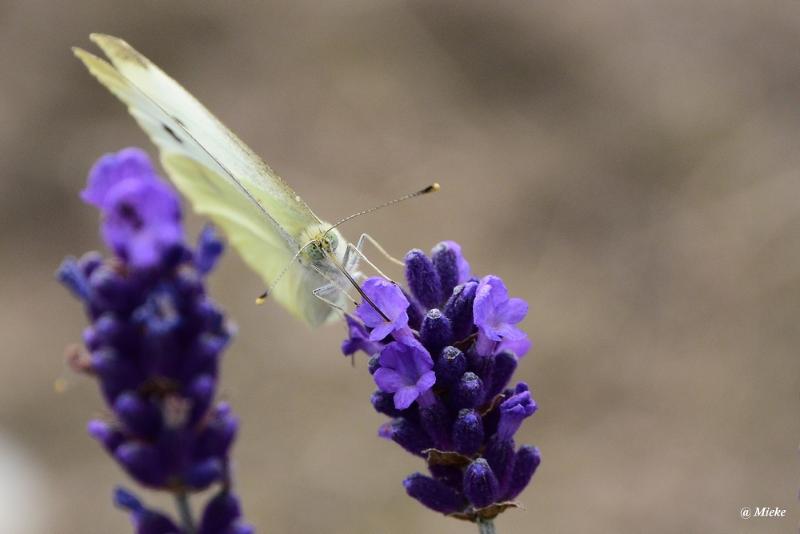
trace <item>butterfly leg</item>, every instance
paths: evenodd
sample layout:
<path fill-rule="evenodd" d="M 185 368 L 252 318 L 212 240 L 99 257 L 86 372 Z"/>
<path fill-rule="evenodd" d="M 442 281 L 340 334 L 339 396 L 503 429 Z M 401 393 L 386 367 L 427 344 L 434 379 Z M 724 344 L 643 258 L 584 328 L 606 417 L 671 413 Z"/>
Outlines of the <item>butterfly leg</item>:
<path fill-rule="evenodd" d="M 349 242 L 345 257 L 344 262 L 349 271 L 353 271 L 358 264 L 359 260 L 363 260 L 365 262 L 382 277 L 394 283 L 390 277 L 389 277 L 371 261 L 367 257 L 363 251 L 366 242 L 368 241 L 385 257 L 389 260 L 404 267 L 404 263 L 390 255 L 377 241 L 368 234 L 364 233 L 360 237 L 355 245 Z"/>
<path fill-rule="evenodd" d="M 335 291 L 339 291 L 351 301 L 355 307 L 358 305 L 356 300 L 340 283 L 328 276 L 320 269 L 311 263 L 311 267 L 324 279 L 329 283 L 312 291 L 315 296 L 333 307 L 341 310 L 341 306 L 332 302 L 328 299 L 321 296 L 324 294 L 332 295 Z"/>
<path fill-rule="evenodd" d="M 315 297 L 333 308 L 343 315 L 348 312 L 340 305 L 329 298 L 329 296 L 335 298 L 336 292 L 343 292 L 343 290 L 333 283 L 330 283 L 315 289 L 312 292 Z M 357 304 L 353 301 L 355 306 Z M 349 294 L 347 298 L 350 298 Z"/>
<path fill-rule="evenodd" d="M 345 259 L 345 266 L 349 260 L 353 266 L 358 264 L 359 260 L 363 260 L 365 262 L 380 276 L 390 281 L 392 280 L 373 263 L 370 261 L 357 245 L 349 243 Z M 360 275 L 359 279 L 364 277 L 363 273 L 356 273 Z M 351 259 L 349 253 L 354 253 Z M 360 240 L 358 244 L 362 244 Z"/>
<path fill-rule="evenodd" d="M 355 246 L 359 251 L 363 251 L 365 241 L 369 241 L 382 255 L 390 261 L 400 266 L 405 266 L 404 262 L 392 256 L 371 236 L 369 234 L 363 233 L 359 238 Z"/>

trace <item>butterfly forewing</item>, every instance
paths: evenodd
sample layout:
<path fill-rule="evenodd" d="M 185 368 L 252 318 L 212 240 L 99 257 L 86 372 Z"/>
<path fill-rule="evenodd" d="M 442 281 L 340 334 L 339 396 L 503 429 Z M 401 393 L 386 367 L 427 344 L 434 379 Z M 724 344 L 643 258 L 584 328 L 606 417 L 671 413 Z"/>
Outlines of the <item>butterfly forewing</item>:
<path fill-rule="evenodd" d="M 293 190 L 200 103 L 176 82 L 124 41 L 110 36 L 93 34 L 92 38 L 111 60 L 111 64 L 78 48 L 74 51 L 97 79 L 128 106 L 130 112 L 161 152 L 161 159 L 167 173 L 179 189 L 191 202 L 197 212 L 208 215 L 224 230 L 229 240 L 251 268 L 261 275 L 267 284 L 271 284 L 305 242 L 308 230 L 322 223 Z M 329 306 L 313 296 L 312 290 L 329 282 L 314 270 L 306 267 L 288 270 L 271 296 L 294 314 L 313 326 L 336 317 Z"/>

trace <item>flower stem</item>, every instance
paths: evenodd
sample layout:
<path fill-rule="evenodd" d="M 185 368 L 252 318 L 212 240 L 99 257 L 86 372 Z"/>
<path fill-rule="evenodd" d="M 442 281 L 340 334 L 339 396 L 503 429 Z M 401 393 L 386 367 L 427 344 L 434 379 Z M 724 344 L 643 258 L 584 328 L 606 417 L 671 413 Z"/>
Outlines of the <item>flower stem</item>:
<path fill-rule="evenodd" d="M 477 523 L 479 527 L 479 534 L 496 534 L 494 524 L 492 519 L 478 519 Z"/>
<path fill-rule="evenodd" d="M 196 530 L 192 516 L 191 508 L 189 502 L 188 493 L 184 491 L 175 493 L 175 497 L 176 503 L 181 520 L 182 527 L 186 534 L 196 534 Z"/>

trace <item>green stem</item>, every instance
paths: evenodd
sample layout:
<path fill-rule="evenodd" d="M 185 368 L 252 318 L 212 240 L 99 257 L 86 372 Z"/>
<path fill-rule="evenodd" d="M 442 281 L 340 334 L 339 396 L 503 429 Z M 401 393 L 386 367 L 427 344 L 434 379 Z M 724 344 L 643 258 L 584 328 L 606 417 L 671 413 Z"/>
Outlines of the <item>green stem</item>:
<path fill-rule="evenodd" d="M 181 520 L 182 527 L 186 534 L 196 534 L 196 530 L 192 516 L 188 495 L 185 491 L 182 491 L 175 493 L 175 497 L 176 503 Z"/>
<path fill-rule="evenodd" d="M 479 534 L 496 534 L 494 524 L 492 519 L 478 519 L 477 523 L 479 527 Z"/>

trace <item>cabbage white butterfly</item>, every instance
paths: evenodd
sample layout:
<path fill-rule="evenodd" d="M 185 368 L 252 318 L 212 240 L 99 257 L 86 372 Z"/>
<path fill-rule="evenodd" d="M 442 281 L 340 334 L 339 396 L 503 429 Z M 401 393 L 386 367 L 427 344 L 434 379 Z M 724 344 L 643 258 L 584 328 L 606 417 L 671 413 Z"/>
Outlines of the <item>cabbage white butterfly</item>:
<path fill-rule="evenodd" d="M 367 239 L 384 254 L 392 259 L 371 237 L 364 233 L 355 245 L 347 242 L 336 227 L 353 216 L 332 225 L 319 219 L 302 199 L 265 163 L 180 85 L 122 39 L 94 33 L 90 37 L 103 51 L 111 63 L 79 48 L 72 48 L 75 54 L 101 83 L 127 105 L 129 111 L 159 150 L 162 165 L 176 186 L 190 201 L 196 212 L 209 216 L 226 234 L 229 241 L 248 265 L 267 282 L 270 298 L 278 301 L 295 316 L 314 326 L 337 319 L 336 310 L 344 310 L 353 300 L 345 289 L 350 283 L 361 292 L 355 279 L 361 276 L 356 269 L 362 259 L 378 271 L 361 251 Z M 437 183 L 422 190 L 389 203 L 437 190 Z M 291 268 L 297 262 L 300 268 Z"/>

